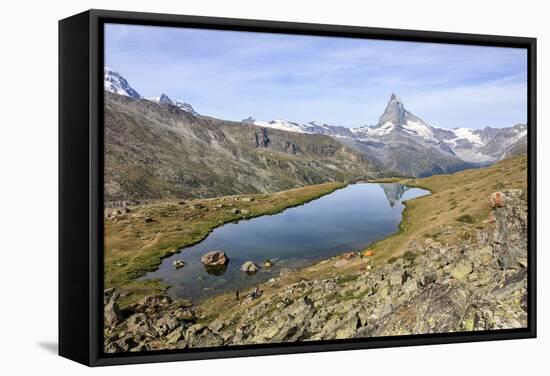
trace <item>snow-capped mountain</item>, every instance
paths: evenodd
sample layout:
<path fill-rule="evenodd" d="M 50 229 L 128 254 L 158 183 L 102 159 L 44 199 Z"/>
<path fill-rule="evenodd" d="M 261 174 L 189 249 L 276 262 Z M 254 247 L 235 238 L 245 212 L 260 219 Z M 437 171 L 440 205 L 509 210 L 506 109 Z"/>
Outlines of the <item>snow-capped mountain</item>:
<path fill-rule="evenodd" d="M 193 108 L 191 105 L 185 102 L 177 100 L 173 100 L 163 93 L 159 97 L 155 97 L 145 98 L 145 99 L 161 104 L 167 104 L 175 106 L 179 108 L 184 111 L 186 111 L 195 115 L 199 115 L 198 114 Z"/>
<path fill-rule="evenodd" d="M 363 152 L 368 158 L 384 167 L 412 176 L 423 176 L 435 173 L 445 173 L 492 163 L 506 157 L 526 150 L 527 125 L 519 124 L 509 128 L 495 128 L 487 127 L 483 130 L 463 128 L 448 129 L 433 127 L 406 109 L 398 95 L 392 94 L 383 113 L 375 125 L 350 128 L 314 122 L 303 124 L 282 120 L 266 122 L 257 120 L 251 117 L 243 121 L 254 125 L 302 133 L 318 133 L 332 136 L 345 144 Z"/>
<path fill-rule="evenodd" d="M 299 133 L 313 133 L 308 131 L 307 127 L 301 124 L 280 119 L 267 122 L 265 121 L 257 121 L 254 117 L 249 117 L 241 122 L 256 125 L 261 127 L 265 127 L 277 129 Z"/>
<path fill-rule="evenodd" d="M 513 154 L 526 151 L 527 139 L 527 126 L 524 124 L 518 124 L 508 128 L 497 128 L 487 127 L 484 129 L 478 129 L 456 128 L 452 130 L 454 137 L 448 138 L 444 140 L 462 160 L 483 163 L 490 163 L 508 157 Z"/>
<path fill-rule="evenodd" d="M 105 66 L 104 71 L 104 90 L 110 92 L 121 95 L 130 97 L 136 99 L 141 98 L 140 94 L 130 86 L 125 78 L 117 72 Z"/>
<path fill-rule="evenodd" d="M 420 177 L 440 173 L 451 173 L 462 169 L 482 166 L 527 151 L 527 125 L 520 124 L 507 128 L 470 129 L 466 128 L 445 129 L 432 126 L 406 109 L 400 98 L 393 93 L 376 125 L 351 128 L 315 121 L 300 123 L 281 119 L 269 121 L 260 121 L 252 117 L 242 120 L 242 123 L 251 124 L 259 127 L 276 129 L 288 132 L 329 135 L 339 142 L 361 152 L 370 162 L 377 165 L 383 169 L 397 172 L 407 175 Z M 195 116 L 199 115 L 190 104 L 179 100 L 173 100 L 165 94 L 155 97 L 144 98 L 130 86 L 127 80 L 120 74 L 107 67 L 104 70 L 104 90 L 109 92 L 139 100 L 146 100 L 163 105 L 174 106 Z"/>
<path fill-rule="evenodd" d="M 175 106 L 194 115 L 198 115 L 191 105 L 185 102 L 178 100 L 172 100 L 164 93 L 157 97 L 150 97 L 146 98 L 141 96 L 136 90 L 132 88 L 124 77 L 117 72 L 105 66 L 104 71 L 104 90 L 112 93 L 129 97 L 135 99 L 145 99 L 160 104 L 166 105 L 166 104 Z"/>
<path fill-rule="evenodd" d="M 242 120 L 243 123 L 252 124 L 257 126 L 277 129 L 299 133 L 320 134 L 336 137 L 352 137 L 354 136 L 351 129 L 346 127 L 326 124 L 316 121 L 312 121 L 308 123 L 301 123 L 293 122 L 281 119 L 269 121 L 258 121 L 253 117 L 249 117 Z"/>
<path fill-rule="evenodd" d="M 423 120 L 406 110 L 398 95 L 392 94 L 384 112 L 380 117 L 377 125 L 373 126 L 369 126 L 353 129 L 353 133 L 359 138 L 375 138 L 385 136 L 394 131 L 402 131 L 428 142 L 438 144 L 439 140 L 434 134 L 433 128 L 427 124 Z"/>

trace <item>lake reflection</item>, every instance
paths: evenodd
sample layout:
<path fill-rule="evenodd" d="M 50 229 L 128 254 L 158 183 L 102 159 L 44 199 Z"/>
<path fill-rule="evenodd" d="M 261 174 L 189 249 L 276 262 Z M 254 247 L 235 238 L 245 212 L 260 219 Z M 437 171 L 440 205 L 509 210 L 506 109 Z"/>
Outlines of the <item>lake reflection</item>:
<path fill-rule="evenodd" d="M 290 208 L 279 214 L 254 218 L 224 225 L 216 229 L 203 241 L 182 251 L 164 260 L 157 270 L 146 275 L 145 279 L 161 279 L 172 288 L 168 292 L 174 296 L 198 300 L 225 291 L 241 290 L 261 283 L 278 274 L 282 268 L 299 268 L 350 250 L 361 250 L 370 244 L 395 232 L 401 220 L 403 208 L 403 201 L 428 194 L 428 191 L 393 183 L 363 183 L 348 186 L 299 207 Z M 200 260 L 201 255 L 211 250 L 223 250 L 231 260 L 225 269 L 216 271 L 206 270 Z M 261 266 L 267 258 L 275 263 L 271 269 L 262 269 L 254 275 L 249 275 L 239 270 L 242 264 L 249 260 Z M 173 260 L 182 260 L 186 263 L 183 268 L 177 269 L 172 266 Z"/>

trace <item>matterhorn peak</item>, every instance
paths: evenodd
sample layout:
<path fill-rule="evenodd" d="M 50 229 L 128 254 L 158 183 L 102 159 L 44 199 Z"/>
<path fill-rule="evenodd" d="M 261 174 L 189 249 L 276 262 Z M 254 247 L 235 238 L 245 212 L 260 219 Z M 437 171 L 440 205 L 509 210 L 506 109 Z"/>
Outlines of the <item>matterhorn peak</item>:
<path fill-rule="evenodd" d="M 394 93 L 392 93 L 388 102 L 386 108 L 384 112 L 379 119 L 378 125 L 380 126 L 385 124 L 390 123 L 396 126 L 401 125 L 405 123 L 408 112 L 405 108 L 400 98 Z"/>
<path fill-rule="evenodd" d="M 392 93 L 390 97 L 390 102 L 395 101 L 402 103 L 400 102 L 402 102 L 400 97 L 398 96 L 394 93 Z"/>

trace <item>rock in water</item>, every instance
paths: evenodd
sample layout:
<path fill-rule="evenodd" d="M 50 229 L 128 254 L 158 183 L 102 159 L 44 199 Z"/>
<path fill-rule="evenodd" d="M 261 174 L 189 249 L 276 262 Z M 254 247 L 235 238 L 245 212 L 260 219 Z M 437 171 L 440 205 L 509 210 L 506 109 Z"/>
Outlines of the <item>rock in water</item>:
<path fill-rule="evenodd" d="M 184 266 L 185 265 L 184 261 L 180 260 L 176 260 L 173 262 L 173 266 L 177 269 L 178 269 Z"/>
<path fill-rule="evenodd" d="M 251 261 L 246 261 L 241 267 L 241 271 L 251 274 L 256 273 L 259 269 L 259 267 Z"/>
<path fill-rule="evenodd" d="M 219 266 L 226 265 L 229 261 L 229 259 L 223 251 L 211 251 L 201 256 L 201 261 L 204 265 L 209 266 Z"/>

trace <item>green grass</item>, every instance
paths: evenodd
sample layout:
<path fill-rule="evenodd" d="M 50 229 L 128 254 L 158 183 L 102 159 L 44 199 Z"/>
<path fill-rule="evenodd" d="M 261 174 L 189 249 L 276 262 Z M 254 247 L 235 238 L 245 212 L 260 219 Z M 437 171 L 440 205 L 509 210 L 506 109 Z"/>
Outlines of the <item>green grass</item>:
<path fill-rule="evenodd" d="M 188 205 L 176 205 L 177 200 L 132 207 L 130 212 L 105 221 L 105 242 L 104 265 L 105 287 L 117 287 L 129 293 L 128 304 L 144 295 L 163 291 L 167 288 L 158 281 L 142 281 L 136 280 L 148 272 L 156 269 L 164 258 L 173 254 L 180 249 L 201 241 L 215 228 L 226 223 L 258 216 L 276 214 L 288 208 L 306 203 L 344 187 L 344 183 L 335 182 L 304 187 L 270 194 L 231 196 L 210 199 L 189 201 Z M 245 209 L 251 213 L 247 215 L 230 213 L 232 208 Z M 254 197 L 254 201 L 241 201 L 241 197 Z M 191 206 L 198 203 L 202 205 L 203 209 L 196 209 Z M 154 222 L 145 222 L 145 218 L 151 218 Z M 108 214 L 113 209 L 105 209 Z M 221 204 L 222 208 L 217 207 Z"/>
<path fill-rule="evenodd" d="M 338 268 L 334 268 L 335 257 L 331 261 L 316 264 L 286 275 L 275 284 L 262 285 L 266 299 L 273 296 L 290 284 L 305 280 L 315 280 L 353 273 L 364 270 L 367 264 L 376 266 L 386 263 L 391 263 L 403 258 L 413 263 L 418 254 L 407 250 L 410 242 L 425 242 L 427 238 L 444 243 L 454 243 L 467 241 L 472 238 L 474 229 L 466 228 L 465 223 L 456 221 L 460 214 L 447 208 L 451 199 L 457 201 L 467 198 L 461 202 L 460 210 L 469 213 L 476 229 L 483 229 L 485 225 L 482 220 L 486 218 L 491 209 L 488 200 L 492 185 L 501 182 L 506 189 L 520 188 L 526 190 L 526 173 L 525 166 L 528 159 L 524 156 L 519 156 L 498 163 L 488 168 L 463 171 L 452 175 L 441 175 L 420 179 L 405 179 L 398 182 L 431 191 L 433 194 L 406 201 L 402 220 L 396 233 L 371 245 L 368 249 L 374 251 L 374 257 L 364 257 L 351 260 L 349 264 Z M 200 309 L 209 315 L 217 315 L 221 312 L 237 312 L 248 309 L 235 302 L 232 294 L 222 294 L 200 302 Z M 507 176 L 502 171 L 511 172 Z"/>
<path fill-rule="evenodd" d="M 487 168 L 466 170 L 450 175 L 435 175 L 427 178 L 417 179 L 404 179 L 399 182 L 407 185 L 429 190 L 433 194 L 406 201 L 402 220 L 397 233 L 374 244 L 367 248 L 375 252 L 374 261 L 386 262 L 390 259 L 402 256 L 410 241 L 417 241 L 427 237 L 436 237 L 429 234 L 440 233 L 443 226 L 448 228 L 448 235 L 437 236 L 438 240 L 447 242 L 462 241 L 465 235 L 460 232 L 459 226 L 472 223 L 481 226 L 491 210 L 488 200 L 490 193 L 497 190 L 518 188 L 526 192 L 527 179 L 526 174 L 527 156 L 523 155 L 501 161 Z"/>

